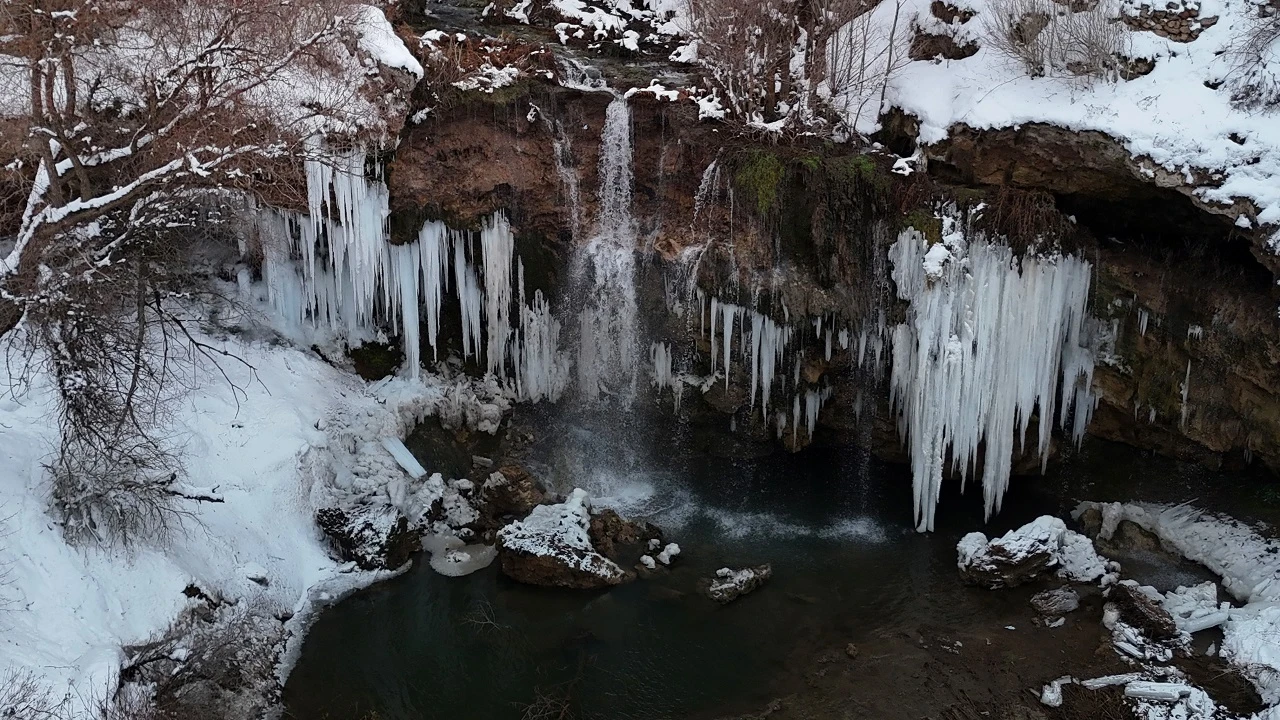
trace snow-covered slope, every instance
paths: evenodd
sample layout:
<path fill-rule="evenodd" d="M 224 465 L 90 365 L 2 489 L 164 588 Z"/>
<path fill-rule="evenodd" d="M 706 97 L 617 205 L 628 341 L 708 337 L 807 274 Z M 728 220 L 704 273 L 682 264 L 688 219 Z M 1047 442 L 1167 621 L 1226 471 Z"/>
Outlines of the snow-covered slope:
<path fill-rule="evenodd" d="M 1076 130 L 1098 130 L 1119 139 L 1132 155 L 1146 158 L 1170 171 L 1186 175 L 1190 185 L 1195 169 L 1221 172 L 1221 185 L 1198 190 L 1204 200 L 1229 204 L 1237 197 L 1253 200 L 1261 223 L 1280 223 L 1280 123 L 1274 114 L 1233 108 L 1230 85 L 1222 83 L 1230 71 L 1228 51 L 1244 32 L 1258 5 L 1244 0 L 1205 0 L 1199 3 L 1199 18 L 1219 18 L 1190 43 L 1176 42 L 1146 31 L 1128 32 L 1129 57 L 1154 60 L 1151 73 L 1131 80 L 1086 82 L 1072 77 L 1030 77 L 1019 63 L 993 50 L 983 37 L 993 3 L 988 0 L 962 0 L 956 4 L 977 14 L 962 26 L 958 19 L 948 28 L 960 38 L 976 40 L 980 48 L 975 56 L 959 60 L 912 62 L 890 80 L 886 101 L 919 117 L 922 142 L 941 141 L 953 125 L 964 124 L 976 128 L 1006 128 L 1032 122 L 1049 123 Z M 925 28 L 942 24 L 931 15 L 928 0 L 905 0 L 906 15 Z M 893 2 L 885 2 L 876 10 L 881 22 L 892 22 Z"/>
<path fill-rule="evenodd" d="M 317 508 L 362 498 L 383 502 L 424 501 L 379 439 L 403 434 L 422 416 L 438 413 L 461 425 L 488 412 L 469 385 L 446 386 L 431 378 L 425 381 L 390 380 L 371 385 L 306 353 L 274 342 L 209 341 L 244 359 L 253 369 L 228 361 L 222 365 L 242 391 L 233 391 L 212 364 L 197 368 L 170 428 L 182 444 L 188 494 L 215 498 L 214 502 L 184 501 L 180 508 L 188 514 L 165 542 L 140 544 L 133 549 L 68 546 L 49 508 L 49 491 L 42 465 L 56 447 L 55 393 L 39 374 L 27 390 L 0 398 L 0 525 L 5 537 L 0 550 L 0 671 L 29 672 L 58 694 L 88 700 L 105 695 L 125 658 L 122 647 L 157 637 L 186 606 L 202 602 L 182 594 L 192 584 L 212 598 L 250 607 L 260 616 L 297 616 L 294 629 L 303 629 L 311 606 L 378 579 L 386 573 L 364 572 L 334 559 L 314 519 Z"/>

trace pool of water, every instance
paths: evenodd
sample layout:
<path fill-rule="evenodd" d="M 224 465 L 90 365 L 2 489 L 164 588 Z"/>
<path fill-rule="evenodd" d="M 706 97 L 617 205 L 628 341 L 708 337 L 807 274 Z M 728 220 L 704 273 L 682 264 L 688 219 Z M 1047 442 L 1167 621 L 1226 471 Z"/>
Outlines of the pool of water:
<path fill-rule="evenodd" d="M 910 478 L 903 468 L 878 464 L 845 450 L 825 449 L 749 462 L 720 460 L 696 453 L 636 454 L 633 445 L 582 427 L 557 427 L 555 450 L 535 450 L 525 460 L 558 487 L 585 486 L 604 503 L 657 522 L 684 549 L 670 573 L 596 594 L 521 586 L 499 575 L 496 566 L 463 578 L 442 578 L 419 561 L 406 575 L 353 596 L 324 613 L 312 629 L 284 694 L 290 718 L 346 720 L 375 716 L 381 720 L 444 718 L 521 718 L 568 700 L 572 718 L 699 718 L 760 708 L 779 692 L 774 682 L 798 655 L 920 625 L 978 622 L 1026 599 L 966 588 L 957 583 L 954 547 L 959 536 L 982 525 L 979 493 L 945 498 L 937 532 L 923 536 L 911 529 Z M 719 606 L 697 593 L 697 581 L 725 565 L 751 565 L 772 563 L 774 578 L 764 589 L 725 607 Z M 1003 512 L 986 530 L 998 533 L 1061 507 L 1056 496 L 1038 491 L 1035 483 L 1015 483 Z"/>

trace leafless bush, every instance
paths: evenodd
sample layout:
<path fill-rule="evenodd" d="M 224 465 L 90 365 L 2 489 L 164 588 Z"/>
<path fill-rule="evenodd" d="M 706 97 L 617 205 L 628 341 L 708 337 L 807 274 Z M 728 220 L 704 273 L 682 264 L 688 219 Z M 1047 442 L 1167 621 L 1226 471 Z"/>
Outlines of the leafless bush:
<path fill-rule="evenodd" d="M 9 669 L 0 675 L 0 717 L 18 720 L 61 720 L 66 704 L 46 688 L 28 671 Z"/>
<path fill-rule="evenodd" d="M 1114 0 L 1100 0 L 1092 7 L 1076 10 L 1052 0 L 994 0 L 989 6 L 984 25 L 986 44 L 998 52 L 1021 63 L 1032 77 L 1057 76 L 1113 81 L 1118 79 L 1130 38 L 1128 29 L 1119 18 L 1119 9 Z"/>
<path fill-rule="evenodd" d="M 242 603 L 238 605 L 202 606 L 183 615 L 154 640 L 125 650 L 130 654 L 121 674 L 121 684 L 102 705 L 117 705 L 129 709 L 146 709 L 152 714 L 135 716 L 140 720 L 236 720 L 258 717 L 274 689 L 275 645 L 281 635 L 281 625 L 262 608 L 252 608 Z M 134 716 L 124 715 L 119 720 L 133 720 Z M 106 715 L 101 720 L 117 720 L 114 716 Z"/>
<path fill-rule="evenodd" d="M 1234 104 L 1245 109 L 1272 108 L 1280 104 L 1280 8 L 1270 3 L 1260 3 L 1255 17 L 1246 25 L 1245 30 L 1228 48 L 1226 55 L 1228 62 L 1227 84 Z"/>

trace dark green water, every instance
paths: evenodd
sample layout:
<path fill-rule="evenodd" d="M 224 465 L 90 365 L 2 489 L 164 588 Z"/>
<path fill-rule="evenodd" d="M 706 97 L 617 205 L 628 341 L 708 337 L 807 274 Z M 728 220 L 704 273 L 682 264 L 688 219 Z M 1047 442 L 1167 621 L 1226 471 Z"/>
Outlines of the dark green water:
<path fill-rule="evenodd" d="M 1000 516 L 984 527 L 978 494 L 944 497 L 936 533 L 919 535 L 910 527 L 910 479 L 904 469 L 853 460 L 838 450 L 812 450 L 797 456 L 749 463 L 684 458 L 661 472 L 587 472 L 581 464 L 546 462 L 543 477 L 574 473 L 575 482 L 633 513 L 651 514 L 684 549 L 671 573 L 597 594 L 525 587 L 506 580 L 493 567 L 464 578 L 439 577 L 422 561 L 404 576 L 351 597 L 324 613 L 312 629 L 284 694 L 290 718 L 354 720 L 375 712 L 380 720 L 520 718 L 542 698 L 568 698 L 573 717 L 615 720 L 714 717 L 758 709 L 779 693 L 776 683 L 791 663 L 869 636 L 931 624 L 979 624 L 1025 599 L 963 587 L 956 578 L 954 544 L 962 534 L 978 528 L 995 535 L 1045 513 L 1064 514 L 1083 493 L 1091 493 L 1108 467 L 1124 474 L 1146 466 L 1169 472 L 1161 463 L 1078 456 L 1044 478 L 1016 478 Z M 759 592 L 720 608 L 695 592 L 696 582 L 720 566 L 773 563 L 775 578 Z M 1171 586 L 1204 578 L 1194 567 L 1171 567 L 1154 559 L 1145 581 Z M 1189 499 L 1165 474 L 1164 499 Z M 1193 470 L 1183 479 L 1205 481 L 1203 471 Z"/>

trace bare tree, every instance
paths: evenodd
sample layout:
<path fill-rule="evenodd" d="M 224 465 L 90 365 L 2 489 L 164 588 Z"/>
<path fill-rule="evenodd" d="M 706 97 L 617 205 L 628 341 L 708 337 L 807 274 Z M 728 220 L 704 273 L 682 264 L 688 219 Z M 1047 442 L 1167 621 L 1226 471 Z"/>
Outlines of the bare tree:
<path fill-rule="evenodd" d="M 0 717 L 24 720 L 60 720 L 64 717 L 65 703 L 42 685 L 30 671 L 9 669 L 0 674 Z"/>
<path fill-rule="evenodd" d="M 369 20 L 366 7 L 346 0 L 7 0 L 0 9 L 0 122 L 19 131 L 0 135 L 0 233 L 11 233 L 9 254 L 0 259 L 0 337 L 22 324 L 22 345 L 56 380 L 61 400 L 62 448 L 48 466 L 55 481 L 54 497 L 71 537 L 128 538 L 171 526 L 181 467 L 172 443 L 162 430 L 176 361 L 226 358 L 192 333 L 190 259 L 210 228 L 227 226 L 229 198 L 254 194 L 273 204 L 303 207 L 307 194 L 299 166 L 312 135 L 378 136 L 386 132 L 410 83 L 368 72 L 360 51 L 361 24 Z M 11 201 L 18 187 L 21 211 Z"/>
<path fill-rule="evenodd" d="M 734 117 L 744 122 L 757 124 L 786 119 L 785 125 L 810 131 L 819 126 L 835 126 L 876 98 L 883 99 L 884 88 L 893 72 L 908 59 L 898 46 L 907 33 L 897 25 L 898 13 L 893 13 L 886 26 L 871 14 L 881 4 L 872 0 L 767 0 L 746 3 L 735 0 L 688 0 L 686 34 L 696 43 L 698 59 Z M 898 11 L 899 1 L 890 6 Z"/>

